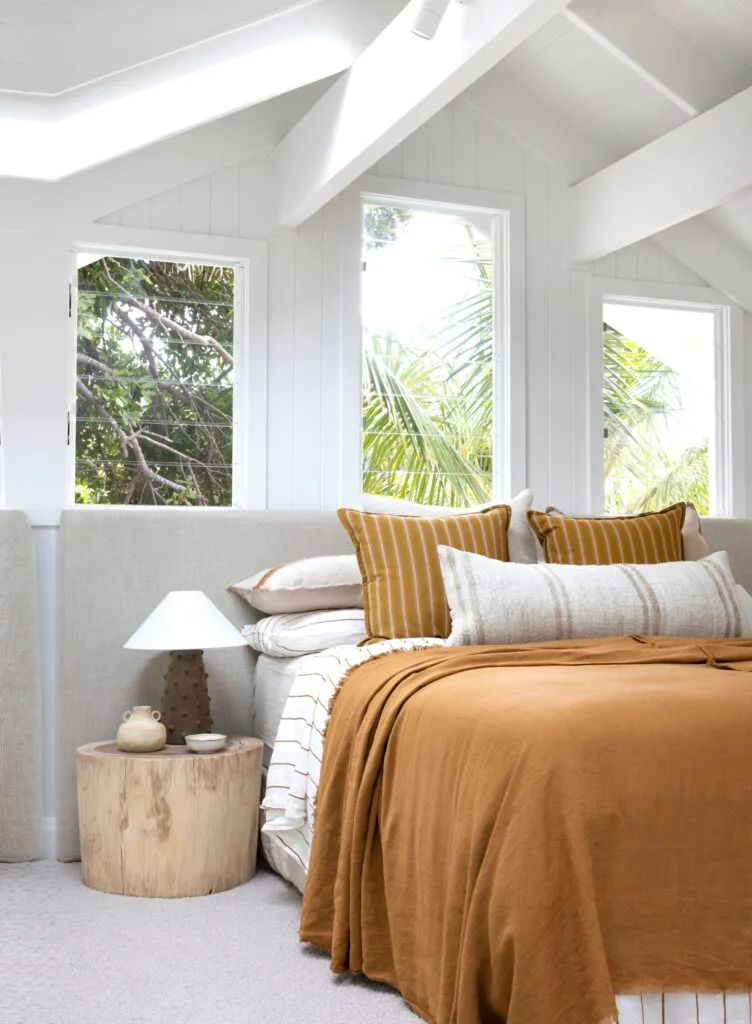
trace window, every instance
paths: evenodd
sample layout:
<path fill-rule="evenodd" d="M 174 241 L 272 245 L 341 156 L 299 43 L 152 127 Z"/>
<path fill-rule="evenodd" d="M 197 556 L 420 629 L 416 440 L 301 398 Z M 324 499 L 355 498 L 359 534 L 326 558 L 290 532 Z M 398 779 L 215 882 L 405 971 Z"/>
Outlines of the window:
<path fill-rule="evenodd" d="M 235 360 L 235 297 L 240 267 L 112 256 L 79 255 L 77 302 L 75 455 L 75 502 L 84 504 L 229 505 L 233 502 L 233 471 Z"/>
<path fill-rule="evenodd" d="M 364 202 L 362 312 L 363 336 L 362 450 L 362 490 L 367 493 L 444 506 L 464 507 L 490 500 L 493 491 L 495 302 L 494 293 L 496 219 L 491 213 L 417 204 L 379 203 L 375 200 Z"/>
<path fill-rule="evenodd" d="M 680 500 L 692 501 L 702 515 L 718 509 L 719 475 L 716 439 L 717 401 L 717 312 L 707 308 L 682 308 L 605 300 L 603 304 L 604 381 L 603 385 L 605 510 L 615 515 L 655 510 Z"/>

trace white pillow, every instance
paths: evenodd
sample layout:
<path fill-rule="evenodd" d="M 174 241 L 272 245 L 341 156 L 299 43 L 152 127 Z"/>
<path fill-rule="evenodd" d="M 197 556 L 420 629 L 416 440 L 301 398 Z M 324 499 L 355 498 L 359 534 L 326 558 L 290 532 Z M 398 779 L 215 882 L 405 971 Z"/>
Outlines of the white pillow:
<path fill-rule="evenodd" d="M 532 507 L 533 494 L 530 489 L 525 489 L 513 498 L 495 500 L 494 505 L 505 504 L 510 506 L 512 511 L 508 532 L 509 556 L 511 561 L 521 563 L 535 563 L 537 559 L 537 540 L 528 522 L 527 513 Z M 491 503 L 470 508 L 452 508 L 419 504 L 401 499 L 388 498 L 375 495 L 362 494 L 362 510 L 368 512 L 405 515 L 446 516 L 482 511 L 489 507 Z"/>
<path fill-rule="evenodd" d="M 322 556 L 299 560 L 277 567 L 264 570 L 227 588 L 245 599 L 253 607 L 268 614 L 363 607 L 361 575 L 355 554 L 331 556 Z"/>
<path fill-rule="evenodd" d="M 743 628 L 741 636 L 752 637 L 752 595 L 743 587 L 737 584 L 735 590 L 735 594 L 743 616 Z"/>
<path fill-rule="evenodd" d="M 242 633 L 250 647 L 262 654 L 284 658 L 316 653 L 339 645 L 356 645 L 367 638 L 363 609 L 352 609 L 324 610 L 303 613 L 274 615 L 263 618 L 257 623 L 243 627 Z"/>
<path fill-rule="evenodd" d="M 742 635 L 745 624 L 735 591 L 735 584 L 726 552 L 717 552 L 702 560 L 640 565 L 523 565 L 505 562 L 439 545 L 439 558 L 453 624 L 449 645 L 531 643 L 552 640 L 635 634 L 710 637 L 733 637 Z"/>

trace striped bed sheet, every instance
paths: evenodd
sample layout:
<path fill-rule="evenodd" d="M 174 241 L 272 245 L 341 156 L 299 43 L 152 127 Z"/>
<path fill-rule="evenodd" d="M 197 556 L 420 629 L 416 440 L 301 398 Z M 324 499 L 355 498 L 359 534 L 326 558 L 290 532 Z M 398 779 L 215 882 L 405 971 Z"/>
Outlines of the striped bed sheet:
<path fill-rule="evenodd" d="M 303 892 L 305 885 L 315 818 L 315 798 L 319 782 L 325 730 L 331 701 L 337 689 L 352 669 L 374 658 L 393 652 L 445 645 L 446 641 L 428 638 L 405 640 L 387 640 L 364 647 L 338 647 L 307 657 L 305 666 L 297 673 L 283 712 L 267 774 L 265 797 L 262 806 L 263 823 L 261 837 L 263 851 L 272 868 Z M 651 993 L 640 995 L 617 995 L 618 1024 L 752 1024 L 752 993 L 735 994 Z"/>

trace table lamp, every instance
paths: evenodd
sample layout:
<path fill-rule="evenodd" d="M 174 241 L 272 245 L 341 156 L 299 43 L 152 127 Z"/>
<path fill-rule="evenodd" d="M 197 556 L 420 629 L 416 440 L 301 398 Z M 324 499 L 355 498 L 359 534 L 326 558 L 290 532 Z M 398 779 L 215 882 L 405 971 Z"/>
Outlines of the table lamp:
<path fill-rule="evenodd" d="M 123 646 L 127 649 L 169 651 L 169 664 L 165 675 L 162 703 L 162 721 L 167 728 L 167 743 L 184 743 L 186 734 L 212 732 L 212 724 L 207 679 L 203 658 L 203 649 L 245 646 L 242 635 L 202 591 L 171 591 L 161 602 Z"/>

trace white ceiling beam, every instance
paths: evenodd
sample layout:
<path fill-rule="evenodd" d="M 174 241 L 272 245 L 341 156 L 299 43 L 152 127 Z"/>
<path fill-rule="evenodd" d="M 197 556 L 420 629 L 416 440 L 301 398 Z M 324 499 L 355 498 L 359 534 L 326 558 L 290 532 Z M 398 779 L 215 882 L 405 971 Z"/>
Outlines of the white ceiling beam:
<path fill-rule="evenodd" d="M 727 73 L 638 0 L 574 0 L 564 14 L 569 20 L 688 116 L 694 117 L 734 95 L 734 85 Z"/>
<path fill-rule="evenodd" d="M 699 217 L 679 224 L 656 235 L 654 241 L 710 284 L 727 294 L 731 299 L 747 310 L 752 311 L 752 256 Z"/>
<path fill-rule="evenodd" d="M 731 200 L 752 186 L 752 91 L 751 87 L 574 186 L 571 191 L 573 203 L 573 259 L 586 262 L 615 251 Z"/>
<path fill-rule="evenodd" d="M 340 73 L 350 66 L 400 4 L 398 0 L 381 0 L 376 4 L 353 4 L 351 0 L 314 0 L 258 22 L 53 97 L 0 92 L 0 176 L 55 181 L 179 133 Z"/>
<path fill-rule="evenodd" d="M 508 91 L 505 84 L 496 84 L 494 79 L 489 89 L 473 88 L 467 95 L 469 102 L 504 131 L 508 131 L 560 169 L 569 181 L 576 180 L 585 160 L 591 163 L 590 171 L 609 163 L 612 156 L 597 144 L 587 140 L 555 118 L 533 97 L 518 87 Z M 698 218 L 676 225 L 652 237 L 650 241 L 671 255 L 709 284 L 723 292 L 744 308 L 752 312 L 752 257 L 702 218 Z M 530 127 L 532 135 L 529 140 L 525 138 L 526 125 Z"/>
<path fill-rule="evenodd" d="M 61 216 L 72 222 L 96 221 L 119 210 L 272 149 L 322 93 L 325 85 L 317 84 L 181 134 L 102 165 L 84 171 L 52 186 L 58 194 Z M 0 196 L 6 185 L 0 179 Z"/>
<path fill-rule="evenodd" d="M 432 41 L 423 40 L 412 33 L 418 0 L 409 4 L 278 146 L 275 156 L 275 175 L 279 185 L 281 223 L 296 227 L 333 198 L 567 5 L 568 0 L 475 0 L 468 4 L 451 3 Z"/>

